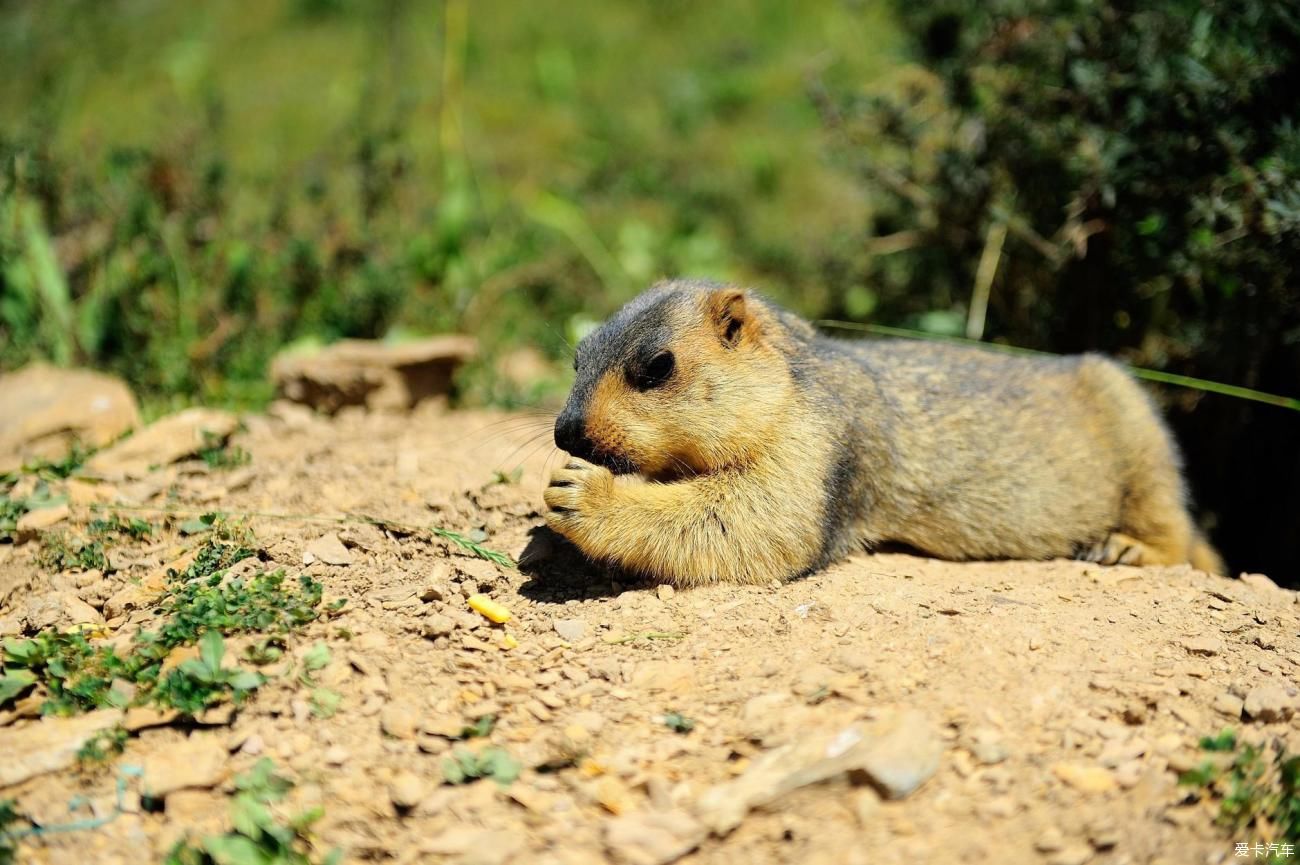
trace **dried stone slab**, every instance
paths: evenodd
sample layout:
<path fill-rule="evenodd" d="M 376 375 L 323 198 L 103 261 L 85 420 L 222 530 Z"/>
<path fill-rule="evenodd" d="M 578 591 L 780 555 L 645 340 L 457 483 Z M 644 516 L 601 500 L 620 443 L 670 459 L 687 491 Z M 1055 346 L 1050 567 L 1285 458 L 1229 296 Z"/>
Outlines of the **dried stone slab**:
<path fill-rule="evenodd" d="M 794 743 L 773 750 L 759 757 L 741 777 L 711 788 L 698 799 L 696 814 L 713 833 L 724 836 L 738 826 L 749 810 L 772 803 L 793 790 L 849 774 L 861 774 L 887 798 L 895 799 L 907 796 L 937 772 L 943 745 L 933 724 L 919 711 L 908 710 L 869 724 L 855 724 L 843 729 L 815 732 Z"/>
<path fill-rule="evenodd" d="M 70 767 L 75 763 L 78 752 L 85 742 L 101 731 L 109 729 L 123 720 L 123 711 L 115 709 L 105 709 L 69 718 L 47 717 L 26 725 L 7 728 L 4 734 L 4 759 L 0 759 L 0 788 L 16 785 L 34 777 Z"/>
<path fill-rule="evenodd" d="M 281 397 L 332 414 L 345 406 L 364 406 L 372 410 L 408 410 L 423 400 L 449 394 L 455 370 L 477 353 L 477 342 L 472 336 L 444 335 L 396 344 L 370 340 L 344 340 L 313 352 L 297 350 L 280 353 L 271 364 L 271 376 Z"/>
<path fill-rule="evenodd" d="M 112 480 L 143 478 L 155 467 L 167 465 L 197 453 L 214 439 L 224 440 L 234 432 L 238 425 L 238 418 L 229 412 L 203 408 L 191 408 L 163 418 L 107 449 L 98 453 L 87 462 L 85 470 L 88 474 Z"/>
<path fill-rule="evenodd" d="M 20 468 L 24 462 L 39 459 L 57 459 L 65 455 L 75 441 L 93 449 L 106 445 L 140 424 L 138 404 L 128 386 L 116 377 L 88 370 L 65 370 L 42 364 L 32 364 L 16 372 L 0 376 L 0 405 L 5 409 L 0 415 L 0 473 L 6 473 Z"/>
<path fill-rule="evenodd" d="M 668 865 L 695 849 L 707 837 L 706 827 L 688 814 L 679 810 L 637 812 L 617 817 L 606 823 L 604 840 L 607 850 L 616 861 L 630 865 Z"/>
<path fill-rule="evenodd" d="M 213 787 L 221 783 L 228 774 L 228 755 L 226 749 L 215 739 L 202 736 L 196 736 L 181 743 L 157 750 L 144 758 L 142 768 L 143 790 L 151 797 L 162 798 L 178 790 Z"/>

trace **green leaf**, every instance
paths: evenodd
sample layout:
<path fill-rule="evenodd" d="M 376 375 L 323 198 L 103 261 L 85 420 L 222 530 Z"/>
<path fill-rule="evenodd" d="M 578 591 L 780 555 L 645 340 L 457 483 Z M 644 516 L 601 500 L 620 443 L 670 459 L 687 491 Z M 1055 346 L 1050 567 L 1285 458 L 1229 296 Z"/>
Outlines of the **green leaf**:
<path fill-rule="evenodd" d="M 29 639 L 19 640 L 9 639 L 4 641 L 3 648 L 4 654 L 15 663 L 25 666 L 40 662 L 41 653 L 36 641 Z"/>
<path fill-rule="evenodd" d="M 480 765 L 483 770 L 481 774 L 491 776 L 500 786 L 508 786 L 518 778 L 522 768 L 521 764 L 502 749 L 491 748 L 484 751 L 480 758 Z"/>
<path fill-rule="evenodd" d="M 210 531 L 212 527 L 211 524 L 200 519 L 191 519 L 181 523 L 178 528 L 181 534 L 187 536 Z"/>
<path fill-rule="evenodd" d="M 317 805 L 298 815 L 292 818 L 289 822 L 290 827 L 297 833 L 301 834 L 324 816 L 325 812 L 323 806 Z"/>
<path fill-rule="evenodd" d="M 255 689 L 266 683 L 266 678 L 257 672 L 244 670 L 232 671 L 232 673 L 227 680 L 227 684 L 233 689 L 237 691 L 249 691 Z"/>
<path fill-rule="evenodd" d="M 319 641 L 303 655 L 303 663 L 306 670 L 314 672 L 327 666 L 331 658 L 331 653 L 328 647 L 322 642 Z"/>
<path fill-rule="evenodd" d="M 317 688 L 312 691 L 311 698 L 311 708 L 316 717 L 327 718 L 332 717 L 337 711 L 342 701 L 342 695 L 328 688 Z"/>
<path fill-rule="evenodd" d="M 37 681 L 37 677 L 32 672 L 22 669 L 16 669 L 6 673 L 0 680 L 0 706 L 18 696 Z"/>
<path fill-rule="evenodd" d="M 189 658 L 179 664 L 175 670 L 187 677 L 203 683 L 210 683 L 214 681 L 214 676 L 206 662 L 200 658 Z"/>
<path fill-rule="evenodd" d="M 468 777 L 463 767 L 457 759 L 448 758 L 443 761 L 442 768 L 442 772 L 445 783 L 456 785 L 464 783 Z"/>
<path fill-rule="evenodd" d="M 479 737 L 487 737 L 491 732 L 495 724 L 495 715 L 488 714 L 479 718 L 471 725 L 464 726 L 460 734 L 460 738 L 465 739 Z"/>
<path fill-rule="evenodd" d="M 252 795 L 248 793 L 242 793 L 235 796 L 231 804 L 230 815 L 233 826 L 238 832 L 251 838 L 258 837 L 260 830 L 273 824 L 274 819 L 269 809 Z"/>
<path fill-rule="evenodd" d="M 264 850 L 251 839 L 242 835 L 229 834 L 206 838 L 202 845 L 217 865 L 274 865 L 274 860 L 271 853 Z"/>
<path fill-rule="evenodd" d="M 220 633 L 215 630 L 209 630 L 203 634 L 199 642 L 200 656 L 207 667 L 214 675 L 220 672 L 222 658 L 224 654 L 224 642 Z"/>
<path fill-rule="evenodd" d="M 695 721 L 684 716 L 678 712 L 669 712 L 664 717 L 664 725 L 675 732 L 682 734 L 688 733 L 695 728 Z"/>
<path fill-rule="evenodd" d="M 1215 737 L 1203 737 L 1198 745 L 1204 750 L 1214 752 L 1228 752 L 1234 750 L 1236 746 L 1236 734 L 1232 728 L 1225 728 Z"/>

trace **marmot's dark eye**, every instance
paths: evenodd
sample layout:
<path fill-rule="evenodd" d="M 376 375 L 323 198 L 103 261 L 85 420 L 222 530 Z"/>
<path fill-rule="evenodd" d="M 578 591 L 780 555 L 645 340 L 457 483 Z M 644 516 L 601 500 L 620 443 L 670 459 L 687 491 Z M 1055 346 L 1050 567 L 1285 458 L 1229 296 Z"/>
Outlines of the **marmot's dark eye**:
<path fill-rule="evenodd" d="M 640 390 L 647 390 L 658 387 L 666 383 L 673 373 L 675 366 L 674 355 L 669 351 L 664 351 L 653 357 L 648 364 L 634 376 L 634 383 Z"/>

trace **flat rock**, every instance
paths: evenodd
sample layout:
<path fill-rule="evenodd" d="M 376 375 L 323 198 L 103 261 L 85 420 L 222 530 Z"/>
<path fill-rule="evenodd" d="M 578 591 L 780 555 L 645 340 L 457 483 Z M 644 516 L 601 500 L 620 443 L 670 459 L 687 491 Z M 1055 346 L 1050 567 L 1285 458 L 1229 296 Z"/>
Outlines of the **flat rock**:
<path fill-rule="evenodd" d="M 1266 592 L 1272 592 L 1281 589 L 1271 578 L 1263 574 L 1251 573 L 1243 573 L 1239 577 L 1240 581 L 1258 590 Z"/>
<path fill-rule="evenodd" d="M 762 754 L 739 778 L 707 790 L 698 801 L 696 813 L 714 834 L 724 835 L 737 827 L 749 810 L 770 803 L 793 790 L 850 773 L 860 773 L 887 798 L 898 799 L 910 794 L 937 771 L 943 746 L 931 721 L 918 711 L 909 710 L 870 724 L 855 724 L 839 730 L 813 732 L 801 737 L 798 741 Z"/>
<path fill-rule="evenodd" d="M 659 812 L 646 811 L 628 814 L 609 820 L 605 826 L 604 839 L 607 850 L 615 860 L 630 865 L 666 865 L 677 860 L 698 847 L 707 835 L 706 827 L 684 811 L 670 810 Z"/>
<path fill-rule="evenodd" d="M 217 740 L 202 736 L 196 736 L 178 744 L 156 750 L 145 756 L 142 762 L 142 786 L 146 794 L 155 798 L 162 798 L 177 790 L 215 787 L 226 778 L 228 756 L 226 750 Z"/>
<path fill-rule="evenodd" d="M 101 624 L 104 620 L 100 612 L 70 591 L 64 591 L 40 595 L 28 601 L 24 613 L 25 620 L 31 630 L 38 631 L 53 627 L 60 628 L 81 624 Z"/>
<path fill-rule="evenodd" d="M 403 810 L 409 810 L 419 804 L 428 792 L 427 787 L 420 777 L 411 772 L 403 770 L 398 772 L 388 786 L 388 793 L 391 801 L 396 808 Z"/>
<path fill-rule="evenodd" d="M 695 667 L 686 661 L 652 660 L 639 663 L 632 673 L 631 682 L 634 687 L 650 691 L 686 692 L 695 682 Z"/>
<path fill-rule="evenodd" d="M 523 846 L 523 839 L 516 833 L 458 825 L 420 843 L 419 852 L 444 857 L 458 865 L 501 865 L 517 855 Z"/>
<path fill-rule="evenodd" d="M 1222 640 L 1209 636 L 1199 636 L 1191 638 L 1182 641 L 1182 645 L 1190 654 L 1209 657 L 1221 654 L 1224 647 Z"/>
<path fill-rule="evenodd" d="M 578 643 L 587 635 L 587 623 L 579 619 L 556 619 L 551 623 L 555 631 L 564 641 L 571 643 Z"/>
<path fill-rule="evenodd" d="M 1104 767 L 1062 763 L 1053 766 L 1052 771 L 1059 779 L 1072 788 L 1086 794 L 1098 794 L 1107 792 L 1114 789 L 1117 785 L 1114 775 Z"/>
<path fill-rule="evenodd" d="M 1218 695 L 1214 700 L 1212 706 L 1214 710 L 1231 718 L 1240 720 L 1244 706 L 1242 699 L 1228 692 L 1225 692 Z"/>
<path fill-rule="evenodd" d="M 128 438 L 94 455 L 85 465 L 85 471 L 91 475 L 111 480 L 142 478 L 154 468 L 170 464 L 194 454 L 210 444 L 213 438 L 224 440 L 234 432 L 238 425 L 238 417 L 228 412 L 204 408 L 191 408 L 163 418 L 135 433 Z"/>
<path fill-rule="evenodd" d="M 315 561 L 320 561 L 326 564 L 340 566 L 353 564 L 353 554 L 334 533 L 329 533 L 308 544 L 304 554 L 304 564 L 310 564 Z M 306 561 L 310 555 L 312 561 Z"/>
<path fill-rule="evenodd" d="M 19 469 L 26 462 L 39 459 L 57 459 L 65 455 L 75 442 L 93 448 L 103 447 L 140 424 L 140 416 L 136 400 L 127 385 L 116 377 L 88 370 L 65 370 L 42 364 L 32 364 L 16 372 L 0 376 L 0 403 L 5 409 L 0 415 L 0 474 Z"/>
<path fill-rule="evenodd" d="M 159 572 L 146 577 L 139 585 L 128 583 L 106 600 L 103 607 L 105 617 L 111 619 L 138 609 L 144 609 L 154 604 L 166 589 L 166 577 Z"/>
<path fill-rule="evenodd" d="M 396 739 L 408 740 L 414 738 L 419 725 L 420 718 L 418 713 L 412 708 L 403 704 L 392 704 L 384 707 L 380 715 L 380 722 L 381 730 L 387 735 Z"/>
<path fill-rule="evenodd" d="M 25 725 L 7 728 L 3 735 L 5 756 L 0 762 L 0 788 L 9 787 L 37 776 L 69 767 L 75 763 L 77 753 L 85 742 L 96 734 L 121 722 L 123 718 L 123 711 L 105 709 L 70 718 L 47 717 Z"/>
<path fill-rule="evenodd" d="M 47 530 L 68 519 L 71 513 L 69 505 L 65 502 L 56 505 L 27 512 L 16 523 L 17 541 L 22 542 L 31 540 Z"/>
<path fill-rule="evenodd" d="M 1288 720 L 1295 712 L 1298 701 L 1295 691 L 1278 685 L 1269 685 L 1254 688 L 1248 692 L 1244 701 L 1244 711 L 1251 719 L 1269 723 Z"/>
<path fill-rule="evenodd" d="M 346 406 L 364 406 L 372 410 L 407 410 L 424 400 L 450 393 L 454 372 L 477 352 L 477 340 L 461 335 L 443 335 L 402 343 L 362 340 L 344 340 L 315 351 L 298 350 L 280 353 L 272 362 L 270 373 L 280 396 L 327 413 L 334 413 Z"/>

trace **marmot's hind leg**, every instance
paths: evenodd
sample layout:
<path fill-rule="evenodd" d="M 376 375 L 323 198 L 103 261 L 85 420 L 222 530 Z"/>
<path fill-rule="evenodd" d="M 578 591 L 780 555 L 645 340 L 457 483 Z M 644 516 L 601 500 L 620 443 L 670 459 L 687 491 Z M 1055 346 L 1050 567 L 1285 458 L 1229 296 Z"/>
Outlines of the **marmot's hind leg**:
<path fill-rule="evenodd" d="M 1107 565 L 1140 565 L 1153 563 L 1156 555 L 1146 544 L 1126 534 L 1116 532 L 1110 534 L 1100 542 L 1080 548 L 1076 555 L 1079 560 Z"/>
<path fill-rule="evenodd" d="M 1193 542 L 1199 540 L 1188 512 L 1178 453 L 1168 432 L 1149 400 L 1134 380 L 1113 363 L 1090 356 L 1081 365 L 1081 378 L 1103 421 L 1103 430 L 1119 458 L 1116 467 L 1122 479 L 1122 494 L 1117 523 L 1107 538 L 1085 548 L 1083 558 L 1107 564 L 1164 565 L 1185 563 L 1193 560 Z"/>

